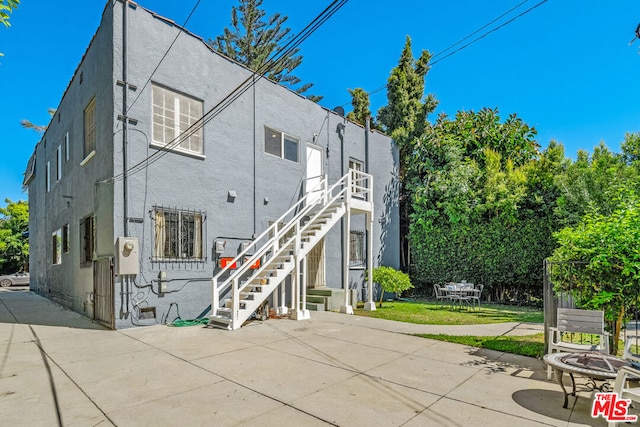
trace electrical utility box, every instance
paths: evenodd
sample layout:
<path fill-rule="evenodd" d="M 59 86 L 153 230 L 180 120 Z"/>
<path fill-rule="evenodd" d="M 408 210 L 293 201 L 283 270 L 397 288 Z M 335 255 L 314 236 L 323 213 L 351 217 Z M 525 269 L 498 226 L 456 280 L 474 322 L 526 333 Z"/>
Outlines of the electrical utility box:
<path fill-rule="evenodd" d="M 139 244 L 137 238 L 129 237 L 118 237 L 116 241 L 115 250 L 115 271 L 116 275 L 138 275 L 140 271 L 139 258 Z"/>

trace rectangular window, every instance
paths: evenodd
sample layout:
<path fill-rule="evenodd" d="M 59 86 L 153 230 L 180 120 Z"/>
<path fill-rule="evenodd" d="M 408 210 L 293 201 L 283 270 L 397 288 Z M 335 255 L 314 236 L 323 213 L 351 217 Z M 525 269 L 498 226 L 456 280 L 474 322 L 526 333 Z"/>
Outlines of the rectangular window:
<path fill-rule="evenodd" d="M 62 233 L 60 228 L 52 233 L 52 264 L 57 265 L 61 264 L 62 260 Z"/>
<path fill-rule="evenodd" d="M 155 225 L 154 256 L 157 259 L 180 260 L 203 260 L 203 223 L 204 213 L 200 212 L 179 210 L 156 207 L 154 210 Z"/>
<path fill-rule="evenodd" d="M 56 182 L 60 180 L 62 177 L 62 147 L 63 146 L 59 145 L 56 150 Z"/>
<path fill-rule="evenodd" d="M 66 132 L 64 139 L 65 159 L 65 161 L 69 161 L 70 159 L 70 147 L 69 136 L 69 132 Z"/>
<path fill-rule="evenodd" d="M 174 149 L 191 153 L 203 154 L 203 131 L 201 126 L 190 127 L 203 118 L 203 102 L 159 86 L 153 85 L 152 89 L 153 105 L 153 142 L 169 149 Z"/>
<path fill-rule="evenodd" d="M 353 159 L 349 159 L 349 170 L 354 171 L 357 173 L 351 172 L 352 185 L 351 189 L 353 196 L 363 196 L 357 193 L 363 193 L 363 187 L 366 183 L 360 181 L 361 175 L 356 172 L 363 172 L 364 168 L 363 162 Z"/>
<path fill-rule="evenodd" d="M 349 263 L 350 267 L 365 267 L 365 231 L 356 231 L 352 230 L 350 233 L 350 258 Z"/>
<path fill-rule="evenodd" d="M 65 224 L 62 229 L 62 246 L 64 253 L 69 253 L 70 251 L 70 228 L 69 224 Z"/>
<path fill-rule="evenodd" d="M 80 242 L 81 252 L 80 250 L 81 257 L 80 261 L 81 265 L 86 266 L 92 263 L 94 254 L 95 236 L 95 221 L 93 215 L 86 217 L 80 221 Z"/>
<path fill-rule="evenodd" d="M 265 152 L 291 161 L 298 162 L 299 160 L 299 140 L 282 132 L 265 127 Z"/>
<path fill-rule="evenodd" d="M 46 192 L 50 192 L 51 186 L 51 178 L 50 174 L 51 172 L 50 161 L 48 161 L 46 165 L 46 178 L 45 176 L 46 182 Z"/>
<path fill-rule="evenodd" d="M 84 111 L 84 156 L 85 158 L 95 151 L 96 143 L 96 120 L 95 113 L 96 101 L 95 97 L 94 97 Z"/>

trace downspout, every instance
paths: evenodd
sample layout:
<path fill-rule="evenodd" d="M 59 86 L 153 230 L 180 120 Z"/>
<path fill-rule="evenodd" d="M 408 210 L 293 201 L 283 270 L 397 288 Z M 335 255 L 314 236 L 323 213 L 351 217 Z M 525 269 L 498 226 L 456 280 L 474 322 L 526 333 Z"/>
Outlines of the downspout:
<path fill-rule="evenodd" d="M 341 169 L 340 178 L 342 178 L 345 174 L 345 146 L 344 141 L 345 127 L 345 123 L 338 123 L 337 127 L 338 133 L 339 138 L 341 143 L 340 158 L 340 171 Z M 341 218 L 341 249 L 340 253 L 343 254 L 345 253 L 345 219 Z M 341 267 L 341 272 L 342 284 L 346 283 L 347 277 L 345 277 L 345 269 L 344 264 L 342 269 Z M 345 286 L 345 294 L 348 292 Z M 345 262 L 343 257 L 343 262 Z M 347 211 L 347 215 L 349 214 Z"/>
<path fill-rule="evenodd" d="M 369 141 L 370 125 L 370 121 L 371 117 L 367 115 L 365 123 L 365 139 L 364 137 L 365 145 L 365 173 L 369 174 Z"/>
<path fill-rule="evenodd" d="M 127 170 L 128 166 L 127 161 L 128 129 L 127 104 L 127 98 L 128 84 L 127 80 L 128 74 L 127 49 L 128 45 L 127 20 L 128 4 L 128 0 L 123 2 L 122 52 L 122 68 L 123 94 L 122 114 L 124 119 L 123 126 L 123 147 L 122 151 L 123 161 L 123 216 L 124 226 L 123 230 L 125 238 L 129 236 L 128 218 L 128 174 Z M 126 302 L 125 309 L 121 306 L 120 314 L 127 320 L 129 313 L 130 277 L 126 275 L 126 292 L 125 290 Z"/>
<path fill-rule="evenodd" d="M 257 138 L 256 125 L 256 77 L 254 73 L 253 78 L 252 90 L 253 92 L 253 238 L 255 238 L 257 234 L 257 188 L 256 190 L 257 182 L 256 171 L 257 167 L 256 162 L 256 155 L 257 143 L 256 136 Z"/>
<path fill-rule="evenodd" d="M 122 68 L 123 94 L 122 114 L 123 118 L 123 138 L 122 143 L 123 147 L 122 151 L 123 171 L 123 216 L 124 226 L 123 230 L 125 238 L 129 236 L 128 221 L 128 186 L 127 157 L 128 129 L 127 106 L 127 92 L 128 88 L 127 75 L 128 68 L 127 55 L 127 18 L 128 0 L 123 1 L 123 5 L 122 54 Z"/>
<path fill-rule="evenodd" d="M 368 174 L 370 169 L 369 166 L 369 143 L 370 123 L 371 117 L 367 114 L 365 122 L 365 133 L 364 137 L 365 149 L 365 160 L 364 171 Z M 366 227 L 369 231 L 365 236 L 366 240 L 365 244 L 367 249 L 367 254 L 371 252 L 373 240 L 373 227 Z M 369 265 L 369 263 L 373 264 L 371 257 L 367 255 L 367 266 L 366 267 L 368 272 L 371 272 L 373 268 L 373 265 Z M 372 278 L 368 277 L 367 281 L 363 284 L 363 288 L 367 287 L 369 282 Z M 373 222 L 370 213 L 367 215 L 370 219 L 369 223 Z M 368 299 L 371 301 L 374 299 L 370 298 Z M 369 289 L 373 289 L 370 286 Z M 364 300 L 364 294 L 363 296 L 363 302 Z M 370 292 L 367 293 L 371 294 Z"/>

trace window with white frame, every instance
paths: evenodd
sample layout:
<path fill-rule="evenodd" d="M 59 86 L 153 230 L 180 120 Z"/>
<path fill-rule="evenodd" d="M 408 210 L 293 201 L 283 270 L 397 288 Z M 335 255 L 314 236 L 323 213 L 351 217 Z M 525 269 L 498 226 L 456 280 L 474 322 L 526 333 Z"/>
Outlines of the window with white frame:
<path fill-rule="evenodd" d="M 203 154 L 203 127 L 197 126 L 190 130 L 192 125 L 203 117 L 203 102 L 188 96 L 180 94 L 160 86 L 153 85 L 152 89 L 153 107 L 153 143 L 169 149 L 199 154 Z"/>
<path fill-rule="evenodd" d="M 65 160 L 65 161 L 69 161 L 70 159 L 70 149 L 69 132 L 66 132 L 64 139 Z"/>
<path fill-rule="evenodd" d="M 291 161 L 298 162 L 299 160 L 299 140 L 282 132 L 265 127 L 265 152 Z"/>
<path fill-rule="evenodd" d="M 46 166 L 45 178 L 46 184 L 46 192 L 50 192 L 51 186 L 51 170 L 50 161 L 47 161 Z"/>
<path fill-rule="evenodd" d="M 155 228 L 154 245 L 154 258 L 160 260 L 203 260 L 203 225 L 204 213 L 199 211 L 194 211 L 171 209 L 160 207 L 154 207 Z"/>
<path fill-rule="evenodd" d="M 62 260 L 62 229 L 58 229 L 52 233 L 52 264 L 57 265 L 61 264 Z"/>
<path fill-rule="evenodd" d="M 365 267 L 365 231 L 350 230 L 350 249 L 349 253 L 350 257 L 349 263 L 350 267 Z"/>
<path fill-rule="evenodd" d="M 62 177 L 62 147 L 63 146 L 59 145 L 56 150 L 56 183 L 58 180 L 59 182 Z"/>
<path fill-rule="evenodd" d="M 90 215 L 81 220 L 79 230 L 80 231 L 81 257 L 80 262 L 81 266 L 90 266 L 93 260 L 95 239 L 95 223 L 94 216 Z"/>
<path fill-rule="evenodd" d="M 84 110 L 84 156 L 85 158 L 95 151 L 96 145 L 96 101 L 95 96 Z"/>
<path fill-rule="evenodd" d="M 360 174 L 351 172 L 351 177 L 353 184 L 351 188 L 352 194 L 355 196 L 360 196 L 363 191 L 362 187 L 364 184 L 364 182 L 359 182 Z M 363 172 L 364 168 L 363 162 L 350 158 L 349 161 L 349 169 L 359 172 Z"/>

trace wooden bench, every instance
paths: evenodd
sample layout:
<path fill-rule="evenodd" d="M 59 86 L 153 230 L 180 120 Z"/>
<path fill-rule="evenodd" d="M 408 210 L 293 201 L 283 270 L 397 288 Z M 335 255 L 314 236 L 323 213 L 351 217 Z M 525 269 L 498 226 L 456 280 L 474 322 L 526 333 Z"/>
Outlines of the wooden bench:
<path fill-rule="evenodd" d="M 559 308 L 557 310 L 557 327 L 549 327 L 549 344 L 548 353 L 559 352 L 570 352 L 574 353 L 578 352 L 595 351 L 609 353 L 609 333 L 604 330 L 604 312 L 597 310 L 590 310 Z M 551 380 L 552 372 L 551 367 L 548 367 L 547 374 L 547 378 Z M 574 340 L 576 334 L 579 339 Z"/>

